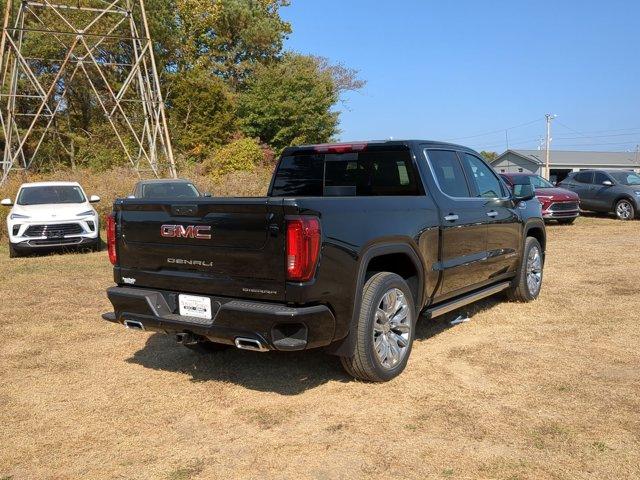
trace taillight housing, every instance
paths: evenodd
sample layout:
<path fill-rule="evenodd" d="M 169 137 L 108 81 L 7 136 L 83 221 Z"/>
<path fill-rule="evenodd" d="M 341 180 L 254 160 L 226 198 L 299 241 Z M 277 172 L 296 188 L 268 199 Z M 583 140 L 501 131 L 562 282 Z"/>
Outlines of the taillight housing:
<path fill-rule="evenodd" d="M 115 265 L 117 262 L 116 239 L 116 220 L 114 214 L 110 214 L 107 218 L 107 240 L 108 254 L 111 264 Z"/>
<path fill-rule="evenodd" d="M 295 217 L 287 219 L 286 244 L 286 255 L 287 281 L 305 282 L 311 280 L 314 276 L 319 258 L 321 242 L 321 230 L 319 218 L 314 217 Z"/>

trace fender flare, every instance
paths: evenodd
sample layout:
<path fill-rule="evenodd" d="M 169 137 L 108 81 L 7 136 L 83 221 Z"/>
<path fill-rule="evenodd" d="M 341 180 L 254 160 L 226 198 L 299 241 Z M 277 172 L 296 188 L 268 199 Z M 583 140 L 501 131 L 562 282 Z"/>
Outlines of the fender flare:
<path fill-rule="evenodd" d="M 360 256 L 357 266 L 357 278 L 354 293 L 353 307 L 350 322 L 349 332 L 346 337 L 339 341 L 336 347 L 331 349 L 330 353 L 341 356 L 349 356 L 353 354 L 355 347 L 355 331 L 359 316 L 362 298 L 361 293 L 366 282 L 366 274 L 368 266 L 373 259 L 384 255 L 395 254 L 406 254 L 412 262 L 418 274 L 417 298 L 414 299 L 416 310 L 416 315 L 420 312 L 424 298 L 424 286 L 425 268 L 416 250 L 410 243 L 406 242 L 391 241 L 374 244 L 367 248 Z"/>
<path fill-rule="evenodd" d="M 524 249 L 524 244 L 528 236 L 530 236 L 529 233 L 533 228 L 538 229 L 542 231 L 543 239 L 542 247 L 543 249 L 543 255 L 546 251 L 546 229 L 543 218 L 531 218 L 526 221 L 523 229 L 522 246 Z"/>

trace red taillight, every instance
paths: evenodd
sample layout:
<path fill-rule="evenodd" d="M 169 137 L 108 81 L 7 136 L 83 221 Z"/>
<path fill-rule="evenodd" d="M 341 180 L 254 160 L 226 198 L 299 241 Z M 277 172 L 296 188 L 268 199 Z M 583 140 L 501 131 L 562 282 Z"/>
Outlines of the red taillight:
<path fill-rule="evenodd" d="M 367 146 L 364 142 L 359 144 L 328 144 L 315 146 L 314 149 L 316 152 L 323 153 L 346 153 L 363 151 Z"/>
<path fill-rule="evenodd" d="M 287 280 L 292 281 L 304 282 L 308 281 L 313 277 L 319 257 L 321 241 L 321 232 L 319 219 L 312 217 L 300 217 L 287 220 L 286 252 L 287 270 Z"/>
<path fill-rule="evenodd" d="M 116 240 L 116 223 L 115 216 L 116 215 L 112 214 L 107 217 L 107 238 L 108 254 L 110 262 L 114 265 L 117 263 Z"/>

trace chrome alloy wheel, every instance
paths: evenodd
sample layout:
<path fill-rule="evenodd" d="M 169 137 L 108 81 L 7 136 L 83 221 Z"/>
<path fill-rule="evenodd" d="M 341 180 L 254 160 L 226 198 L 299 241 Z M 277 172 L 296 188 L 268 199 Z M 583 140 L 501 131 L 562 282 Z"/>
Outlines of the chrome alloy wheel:
<path fill-rule="evenodd" d="M 374 350 L 381 365 L 387 369 L 391 369 L 398 365 L 408 353 L 411 335 L 412 320 L 407 301 L 403 292 L 396 288 L 392 288 L 384 294 L 376 310 L 373 331 Z"/>
<path fill-rule="evenodd" d="M 619 219 L 626 220 L 630 220 L 633 210 L 630 202 L 626 200 L 622 200 L 617 203 L 616 209 L 616 213 Z"/>
<path fill-rule="evenodd" d="M 533 246 L 529 251 L 526 266 L 526 277 L 529 293 L 534 297 L 537 295 L 541 287 L 542 277 L 542 260 L 540 252 L 537 246 Z"/>

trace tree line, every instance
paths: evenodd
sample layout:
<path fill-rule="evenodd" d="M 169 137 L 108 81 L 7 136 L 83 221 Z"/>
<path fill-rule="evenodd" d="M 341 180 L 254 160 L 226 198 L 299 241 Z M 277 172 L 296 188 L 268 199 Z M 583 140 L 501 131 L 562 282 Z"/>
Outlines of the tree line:
<path fill-rule="evenodd" d="M 175 152 L 180 161 L 201 163 L 212 171 L 250 168 L 265 151 L 275 155 L 287 145 L 331 141 L 339 132 L 339 113 L 336 107 L 344 92 L 361 89 L 364 83 L 354 70 L 319 57 L 288 51 L 283 46 L 293 27 L 281 17 L 281 10 L 289 5 L 289 0 L 145 0 L 146 8 Z M 126 162 L 115 141 L 108 120 L 100 109 L 90 82 L 78 77 L 72 84 L 63 76 L 56 87 L 58 94 L 67 86 L 67 98 L 41 148 L 39 168 L 64 167 L 86 167 L 103 170 Z M 46 58 L 64 58 L 64 43 L 32 34 L 25 38 L 24 49 L 34 72 L 44 83 L 55 76 L 59 64 L 48 62 Z M 110 64 L 126 64 L 130 49 L 120 41 L 107 40 L 96 48 L 96 56 Z M 94 6 L 103 0 L 73 0 L 74 5 Z M 54 14 L 44 20 L 50 29 L 62 22 Z M 115 68 L 116 81 L 124 82 L 125 70 L 119 73 Z M 80 23 L 84 12 L 72 12 Z M 19 99 L 18 107 L 30 108 Z"/>

